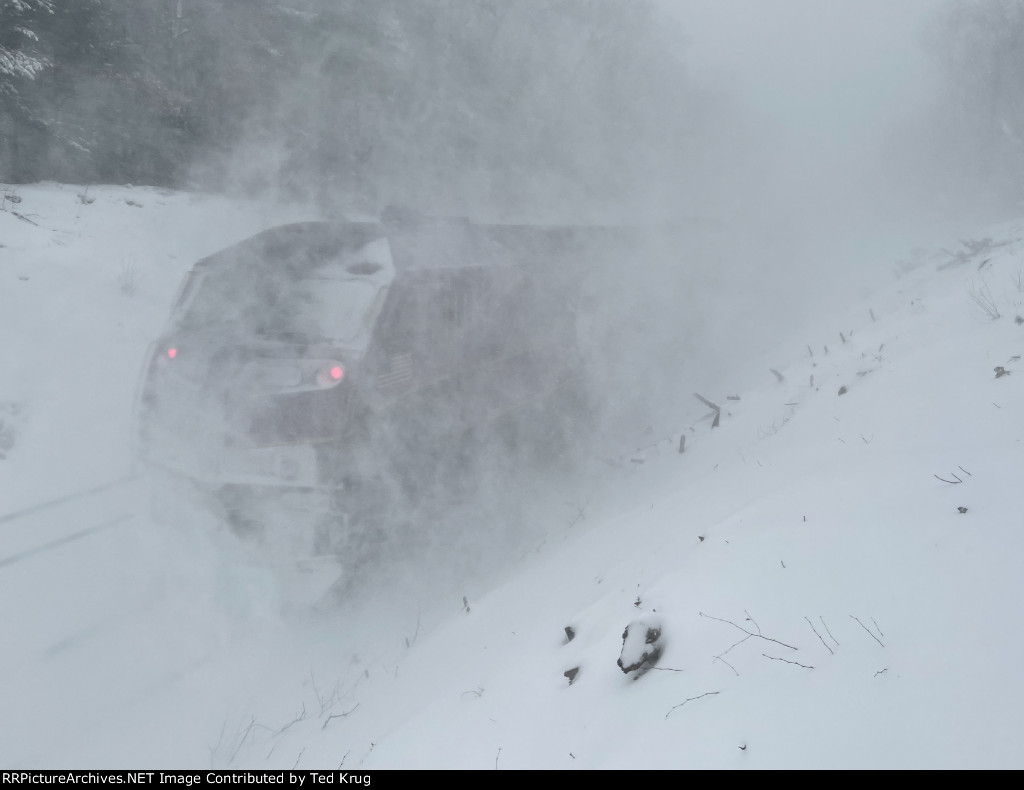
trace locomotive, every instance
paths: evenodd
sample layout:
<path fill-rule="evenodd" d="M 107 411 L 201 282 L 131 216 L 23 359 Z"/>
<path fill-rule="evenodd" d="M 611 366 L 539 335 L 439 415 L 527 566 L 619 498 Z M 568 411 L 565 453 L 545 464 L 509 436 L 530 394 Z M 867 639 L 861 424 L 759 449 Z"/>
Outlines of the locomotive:
<path fill-rule="evenodd" d="M 163 335 L 150 348 L 136 399 L 136 456 L 143 466 L 186 483 L 238 533 L 271 538 L 289 530 L 288 551 L 312 555 L 344 553 L 353 533 L 382 520 L 395 501 L 435 501 L 468 485 L 484 450 L 513 464 L 538 464 L 567 452 L 568 433 L 578 429 L 589 408 L 581 368 L 576 319 L 581 267 L 602 243 L 591 230 L 576 227 L 480 224 L 467 221 L 398 216 L 375 222 L 307 222 L 274 227 L 199 261 L 187 274 Z M 266 516 L 286 503 L 286 517 L 276 526 Z"/>

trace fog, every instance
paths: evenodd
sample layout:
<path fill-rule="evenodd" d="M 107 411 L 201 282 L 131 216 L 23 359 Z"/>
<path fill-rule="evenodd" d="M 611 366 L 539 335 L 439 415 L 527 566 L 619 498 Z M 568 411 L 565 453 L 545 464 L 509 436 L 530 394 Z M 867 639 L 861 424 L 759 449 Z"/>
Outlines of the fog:
<path fill-rule="evenodd" d="M 964 148 L 936 144 L 932 130 L 942 117 L 934 110 L 946 100 L 933 43 L 944 6 L 939 2 L 862 2 L 664 0 L 660 6 L 677 24 L 671 31 L 690 93 L 707 101 L 705 119 L 665 153 L 664 170 L 638 174 L 621 214 L 686 227 L 652 248 L 633 266 L 638 282 L 632 311 L 659 326 L 622 337 L 632 344 L 624 358 L 658 360 L 658 373 L 645 372 L 647 404 L 664 418 L 694 389 L 736 386 L 765 374 L 747 369 L 746 360 L 778 343 L 802 345 L 801 330 L 892 276 L 892 263 L 923 238 L 966 230 L 993 205 L 975 210 L 987 193 L 950 183 L 948 161 L 971 158 Z M 658 338 L 672 340 L 659 350 Z"/>
<path fill-rule="evenodd" d="M 943 6 L 935 2 L 813 2 L 805 0 L 765 3 L 730 0 L 722 2 L 664 2 L 685 28 L 686 63 L 696 81 L 730 97 L 743 133 L 737 147 L 745 159 L 735 160 L 732 151 L 719 152 L 715 168 L 706 178 L 726 183 L 729 194 L 718 193 L 716 211 L 732 221 L 731 235 L 745 237 L 760 248 L 764 269 L 773 272 L 764 282 L 778 285 L 766 293 L 788 308 L 802 311 L 853 288 L 865 288 L 916 234 L 933 231 L 950 221 L 958 210 L 936 205 L 929 194 L 930 185 L 912 178 L 911 169 L 899 160 L 913 157 L 913 143 L 894 151 L 906 135 L 919 135 L 925 130 L 918 121 L 938 101 L 939 87 L 933 56 L 925 49 L 926 37 Z M 795 304 L 790 295 L 795 289 L 801 293 Z"/>
<path fill-rule="evenodd" d="M 896 263 L 924 240 L 955 238 L 1017 209 L 1022 156 L 1014 104 L 989 85 L 985 64 L 969 56 L 1001 29 L 980 3 L 962 6 L 981 20 L 968 38 L 950 19 L 956 0 L 727 0 L 454 2 L 315 0 L 255 4 L 110 0 L 48 29 L 49 3 L 0 3 L 0 12 L 39 36 L 0 37 L 0 175 L 7 184 L 1 207 L 26 234 L 67 222 L 53 240 L 18 242 L 17 280 L 29 283 L 28 262 L 50 262 L 52 248 L 84 240 L 79 261 L 102 261 L 117 249 L 121 294 L 141 299 L 114 330 L 109 378 L 75 358 L 81 401 L 64 400 L 48 361 L 60 355 L 80 315 L 75 296 L 52 316 L 52 334 L 12 342 L 0 355 L 0 446 L 9 482 L 0 514 L 67 494 L 89 476 L 136 474 L 157 506 L 130 507 L 155 533 L 149 553 L 189 559 L 190 605 L 232 619 L 239 599 L 252 595 L 239 618 L 293 616 L 268 575 L 232 573 L 239 568 L 279 569 L 327 542 L 342 578 L 315 606 L 349 613 L 393 595 L 427 613 L 438 600 L 489 589 L 519 560 L 581 521 L 590 500 L 636 452 L 711 417 L 702 398 L 719 402 L 773 378 L 762 360 L 802 353 L 823 325 L 840 338 L 839 310 L 897 277 Z M 326 289 L 296 287 L 333 278 L 374 285 L 351 332 L 359 345 L 319 332 L 310 307 Z M 260 231 L 299 220 L 359 224 L 358 241 L 269 246 L 247 258 L 232 246 Z M 163 424 L 150 432 L 192 460 L 168 469 L 123 463 L 147 418 L 148 399 L 164 402 Z M 174 311 L 175 293 L 195 263 L 221 250 L 242 266 L 191 284 L 212 319 L 188 325 Z M 317 396 L 351 386 L 360 410 L 325 428 Z M 75 208 L 25 207 L 17 189 L 41 182 L 40 201 L 73 189 Z M 72 440 L 38 429 L 42 414 L 66 414 Z M 111 220 L 142 202 L 174 212 Z M 104 192 L 102 214 L 89 190 L 135 185 L 136 193 Z M 382 387 L 407 377 L 430 398 Z M 421 294 L 406 311 L 394 307 L 403 289 Z M 88 278 L 57 252 L 63 276 Z M 459 343 L 433 342 L 451 324 Z M 323 475 L 344 466 L 325 494 Z M 434 281 L 420 270 L 457 272 Z M 64 452 L 56 468 L 38 460 Z"/>
<path fill-rule="evenodd" d="M 949 70 L 951 35 L 950 5 L 927 0 L 895 3 L 871 0 L 864 2 L 663 0 L 662 8 L 678 21 L 678 45 L 689 84 L 715 98 L 716 119 L 690 142 L 699 153 L 685 165 L 689 177 L 667 184 L 655 178 L 650 185 L 662 213 L 712 218 L 717 223 L 677 259 L 666 249 L 663 262 L 685 269 L 693 315 L 673 334 L 690 340 L 685 365 L 691 374 L 680 391 L 702 386 L 728 386 L 765 373 L 745 369 L 746 356 L 781 343 L 800 346 L 802 330 L 893 277 L 893 264 L 924 238 L 955 238 L 986 218 L 1011 216 L 1014 206 L 993 177 L 987 180 L 983 139 L 961 129 L 962 118 L 977 111 L 959 95 Z"/>

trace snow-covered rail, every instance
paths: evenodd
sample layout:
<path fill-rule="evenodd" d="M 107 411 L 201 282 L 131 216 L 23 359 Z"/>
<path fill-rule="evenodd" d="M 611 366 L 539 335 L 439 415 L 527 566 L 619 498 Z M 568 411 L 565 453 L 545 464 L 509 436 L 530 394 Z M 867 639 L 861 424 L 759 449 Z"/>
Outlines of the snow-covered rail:
<path fill-rule="evenodd" d="M 61 547 L 67 544 L 90 536 L 100 531 L 123 524 L 133 518 L 133 514 L 124 514 L 117 517 L 103 521 L 98 524 L 74 531 L 62 536 L 41 544 L 27 548 L 15 553 L 0 557 L 0 569 L 35 556 Z"/>
<path fill-rule="evenodd" d="M 12 521 L 71 502 L 84 499 L 112 489 L 132 483 L 137 479 L 134 475 L 128 475 L 89 489 L 64 495 L 21 509 L 0 515 L 0 524 Z"/>
<path fill-rule="evenodd" d="M 134 477 L 127 476 L 87 490 L 64 495 L 0 516 L 0 572 L 12 565 L 56 551 L 109 530 L 126 525 L 134 519 L 139 509 Z"/>
<path fill-rule="evenodd" d="M 153 523 L 147 512 L 148 489 L 144 482 L 125 477 L 86 491 L 66 495 L 4 516 L 0 528 L 0 699 L 21 713 L 17 725 L 7 729 L 1 749 L 7 764 L 31 766 L 49 764 L 41 755 L 40 744 L 50 744 L 49 749 L 71 748 L 69 762 L 76 764 L 104 742 L 94 733 L 97 725 L 173 705 L 174 687 L 216 657 L 223 619 L 216 608 L 216 567 L 206 574 L 188 564 L 173 537 Z"/>

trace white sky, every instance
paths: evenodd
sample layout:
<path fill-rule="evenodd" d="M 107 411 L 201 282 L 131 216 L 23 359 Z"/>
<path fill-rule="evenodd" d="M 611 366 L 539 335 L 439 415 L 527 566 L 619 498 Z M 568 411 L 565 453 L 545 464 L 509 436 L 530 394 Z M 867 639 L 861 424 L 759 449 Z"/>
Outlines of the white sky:
<path fill-rule="evenodd" d="M 879 117 L 891 118 L 900 105 L 912 100 L 928 82 L 928 60 L 921 49 L 923 25 L 943 6 L 941 0 L 661 0 L 678 17 L 686 35 L 687 59 L 698 78 L 724 77 L 736 84 L 744 99 L 764 113 L 829 134 L 851 133 L 858 125 Z"/>
<path fill-rule="evenodd" d="M 951 210 L 934 202 L 934 188 L 917 182 L 921 175 L 902 163 L 919 155 L 926 109 L 933 108 L 937 89 L 932 55 L 926 51 L 927 30 L 946 3 L 942 0 L 661 0 L 680 22 L 683 56 L 696 82 L 731 96 L 737 134 L 723 135 L 722 150 L 704 153 L 714 162 L 708 169 L 708 186 L 698 185 L 699 194 L 715 195 L 704 209 L 725 219 L 737 236 L 748 236 L 759 255 L 748 257 L 752 280 L 758 280 L 767 298 L 782 306 L 780 313 L 799 323 L 796 315 L 818 305 L 823 315 L 841 306 L 851 293 L 862 293 L 883 274 L 888 262 L 922 235 L 926 237 L 963 223 Z"/>
<path fill-rule="evenodd" d="M 934 62 L 925 49 L 925 31 L 942 8 L 941 0 L 663 0 L 663 5 L 678 17 L 683 37 L 682 50 L 694 79 L 710 88 L 732 94 L 750 155 L 740 161 L 755 174 L 744 182 L 743 172 L 734 174 L 736 188 L 757 196 L 770 223 L 786 213 L 803 212 L 838 229 L 851 222 L 846 212 L 855 211 L 858 222 L 879 222 L 871 206 L 885 206 L 876 213 L 916 223 L 921 210 L 913 205 L 914 185 L 902 183 L 902 174 L 891 172 L 891 161 L 880 156 L 894 134 L 905 134 L 935 99 Z M 718 175 L 730 177 L 727 152 Z"/>
<path fill-rule="evenodd" d="M 0 468 L 0 761 L 4 768 L 559 768 L 1021 768 L 1024 642 L 1018 629 L 1024 544 L 1018 497 L 1024 411 L 1019 275 L 1024 257 L 1024 222 L 993 228 L 993 248 L 950 267 L 955 240 L 937 238 L 894 278 L 807 330 L 800 343 L 775 347 L 736 375 L 746 383 L 703 392 L 724 406 L 721 428 L 711 429 L 706 408 L 683 392 L 677 413 L 572 482 L 525 491 L 518 511 L 465 513 L 475 543 L 457 546 L 436 564 L 386 566 L 340 603 L 318 611 L 290 609 L 274 574 L 253 566 L 191 519 L 168 531 L 148 519 L 145 488 L 130 482 L 73 502 L 6 519 L 15 510 L 119 478 L 127 472 L 132 391 L 147 347 L 162 323 L 179 277 L 196 258 L 270 224 L 297 218 L 302 213 L 154 190 L 93 187 L 86 205 L 74 186 L 20 186 L 18 212 L 0 211 L 0 411 L 10 443 Z M 660 669 L 633 680 L 616 667 L 624 627 L 637 620 L 663 629 Z M 969 294 L 986 283 L 1003 317 L 993 322 Z M 731 294 L 701 294 L 728 312 Z M 123 274 L 134 267 L 137 289 L 126 294 Z M 572 686 L 562 673 L 581 669 Z"/>

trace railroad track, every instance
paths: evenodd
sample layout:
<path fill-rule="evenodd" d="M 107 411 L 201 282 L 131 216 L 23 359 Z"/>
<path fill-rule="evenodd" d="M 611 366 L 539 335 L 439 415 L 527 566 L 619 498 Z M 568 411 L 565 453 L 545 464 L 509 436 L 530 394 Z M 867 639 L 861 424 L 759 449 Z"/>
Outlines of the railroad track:
<path fill-rule="evenodd" d="M 137 550 L 132 546 L 141 511 L 140 490 L 133 476 L 124 476 L 92 488 L 60 496 L 0 515 L 0 597 L 7 605 L 0 607 L 0 628 L 9 638 L 7 649 L 0 651 L 13 666 L 50 655 L 63 644 L 75 643 L 77 635 L 88 633 L 139 604 L 139 590 L 125 590 L 118 566 L 132 562 Z"/>
<path fill-rule="evenodd" d="M 100 734 L 107 729 L 117 733 L 118 722 L 145 714 L 140 726 L 172 716 L 179 686 L 212 662 L 226 661 L 223 635 L 235 625 L 218 601 L 215 580 L 194 569 L 180 543 L 150 520 L 146 504 L 148 488 L 142 479 L 126 476 L 86 490 L 63 495 L 0 515 L 0 699 L 18 713 L 17 726 L 6 728 L 0 750 L 7 765 L 37 767 L 54 763 L 54 755 L 71 754 L 73 763 L 96 746 L 115 754 L 114 740 Z"/>
<path fill-rule="evenodd" d="M 16 520 L 60 505 L 89 497 L 111 489 L 131 483 L 136 480 L 136 475 L 127 475 L 120 478 L 86 490 L 64 495 L 21 509 L 0 515 L 0 524 Z"/>
<path fill-rule="evenodd" d="M 100 533 L 126 524 L 136 518 L 139 510 L 135 488 L 137 481 L 134 475 L 128 475 L 88 489 L 64 495 L 0 515 L 0 572 L 12 565 L 52 552 Z"/>

